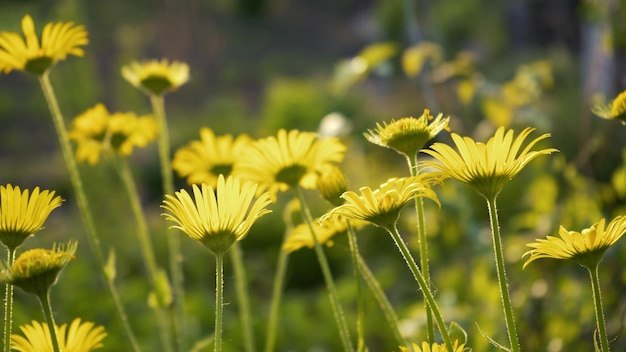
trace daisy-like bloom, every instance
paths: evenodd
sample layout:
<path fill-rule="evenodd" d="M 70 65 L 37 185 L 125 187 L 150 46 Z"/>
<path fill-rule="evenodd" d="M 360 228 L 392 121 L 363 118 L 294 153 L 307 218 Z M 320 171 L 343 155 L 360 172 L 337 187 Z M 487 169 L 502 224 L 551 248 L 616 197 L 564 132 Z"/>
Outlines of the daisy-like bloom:
<path fill-rule="evenodd" d="M 318 173 L 328 166 L 342 161 L 346 150 L 345 145 L 336 137 L 320 138 L 316 133 L 293 130 L 287 131 L 281 128 L 277 135 L 259 140 L 251 144 L 242 154 L 241 161 L 235 165 L 234 174 L 244 179 L 259 183 L 262 190 L 268 189 L 274 202 L 278 191 L 286 191 L 291 188 L 301 187 L 305 189 L 315 189 L 317 185 Z"/>
<path fill-rule="evenodd" d="M 333 209 L 328 213 L 321 217 L 322 224 L 338 216 L 342 216 L 351 219 L 355 219 L 367 221 L 384 228 L 393 228 L 399 216 L 400 210 L 410 201 L 416 197 L 427 197 L 440 204 L 434 191 L 429 187 L 432 183 L 437 182 L 437 179 L 431 177 L 431 174 L 420 174 L 416 176 L 401 178 L 393 178 L 384 183 L 378 189 L 373 190 L 369 187 L 360 187 L 360 194 L 352 191 L 347 191 L 341 196 L 345 201 L 345 203 Z"/>
<path fill-rule="evenodd" d="M 534 242 L 527 245 L 533 249 L 525 253 L 524 256 L 529 256 L 523 267 L 538 259 L 542 258 L 567 259 L 572 260 L 587 268 L 593 269 L 600 261 L 605 251 L 619 240 L 626 232 L 626 216 L 619 216 L 610 221 L 605 227 L 605 218 L 590 227 L 579 232 L 575 231 L 569 231 L 561 225 L 559 232 L 559 237 L 553 236 L 549 236 L 545 239 L 538 239 Z"/>
<path fill-rule="evenodd" d="M 413 158 L 416 154 L 425 144 L 429 140 L 433 138 L 444 129 L 448 130 L 449 117 L 444 118 L 441 113 L 435 118 L 431 117 L 429 109 L 425 109 L 423 113 L 419 118 L 409 117 L 393 120 L 388 125 L 385 121 L 382 125 L 377 123 L 376 130 L 369 130 L 364 135 L 367 140 L 372 143 L 380 146 L 393 149 L 409 158 Z"/>
<path fill-rule="evenodd" d="M 0 281 L 19 287 L 26 292 L 38 295 L 47 292 L 50 287 L 55 284 L 62 269 L 73 259 L 77 248 L 77 242 L 70 242 L 66 245 L 54 245 L 51 250 L 39 248 L 28 250 L 20 254 L 13 264 L 10 270 L 3 270 L 0 273 Z"/>
<path fill-rule="evenodd" d="M 170 62 L 166 59 L 159 60 L 154 60 L 139 62 L 132 62 L 128 65 L 122 67 L 122 76 L 132 85 L 145 91 L 150 95 L 161 95 L 167 92 L 176 90 L 189 80 L 189 68 L 186 63 L 175 61 Z"/>
<path fill-rule="evenodd" d="M 415 343 L 412 343 L 411 349 L 400 345 L 400 352 L 449 352 L 445 345 L 443 344 L 434 343 L 430 344 L 424 341 L 421 346 Z M 459 344 L 458 340 L 455 340 L 452 352 L 462 352 L 466 351 L 465 344 Z"/>
<path fill-rule="evenodd" d="M 619 120 L 624 124 L 626 124 L 626 91 L 622 91 L 609 105 L 597 105 L 592 108 L 592 112 L 598 116 L 602 118 L 609 119 L 615 119 Z"/>
<path fill-rule="evenodd" d="M 19 34 L 14 32 L 0 32 L 0 71 L 8 73 L 14 70 L 30 72 L 37 75 L 41 75 L 57 62 L 65 59 L 68 55 L 83 56 L 84 52 L 81 47 L 88 43 L 87 32 L 83 25 L 75 25 L 71 22 L 47 23 L 44 27 L 40 41 L 35 29 L 34 22 L 30 15 L 25 15 L 21 21 L 24 38 Z"/>
<path fill-rule="evenodd" d="M 106 134 L 110 117 L 110 114 L 103 104 L 99 103 L 73 119 L 71 125 L 71 129 L 68 133 L 68 137 L 77 143 L 76 156 L 78 162 L 87 162 L 92 165 L 97 164 L 104 149 Z"/>
<path fill-rule="evenodd" d="M 75 318 L 69 326 L 65 324 L 56 327 L 60 350 L 64 352 L 89 352 L 103 347 L 102 341 L 107 335 L 103 326 L 97 326 L 91 322 L 81 322 L 81 318 Z M 21 352 L 52 352 L 53 350 L 49 326 L 32 320 L 31 324 L 22 325 L 20 328 L 24 336 L 16 334 L 11 334 L 11 349 Z"/>
<path fill-rule="evenodd" d="M 230 176 L 225 179 L 223 175 L 219 175 L 216 189 L 206 184 L 193 185 L 193 197 L 184 189 L 172 195 L 166 195 L 162 207 L 168 212 L 163 214 L 166 219 L 177 224 L 170 227 L 180 229 L 193 239 L 204 245 L 213 253 L 225 253 L 234 242 L 243 239 L 247 234 L 254 222 L 264 215 L 272 212 L 266 208 L 270 203 L 269 194 L 263 193 L 254 201 L 257 185 L 249 182 L 242 182 L 237 178 Z"/>
<path fill-rule="evenodd" d="M 60 196 L 55 196 L 55 192 L 47 190 L 40 191 L 39 186 L 30 192 L 27 189 L 22 191 L 19 186 L 15 186 L 9 185 L 5 186 L 0 186 L 0 241 L 11 250 L 15 250 L 28 237 L 40 230 L 51 211 L 60 206 L 63 200 Z"/>
<path fill-rule="evenodd" d="M 452 132 L 452 138 L 457 147 L 458 152 L 451 147 L 443 143 L 434 143 L 430 148 L 423 151 L 438 160 L 439 162 L 432 161 L 424 162 L 423 167 L 431 167 L 439 170 L 444 177 L 451 177 L 474 188 L 478 193 L 489 199 L 497 197 L 506 182 L 516 175 L 531 161 L 541 155 L 558 152 L 558 149 L 551 148 L 534 151 L 530 151 L 538 142 L 549 137 L 549 134 L 544 134 L 534 139 L 521 151 L 522 146 L 525 140 L 534 129 L 526 127 L 515 139 L 513 130 L 505 131 L 505 127 L 499 127 L 494 135 L 485 143 L 476 142 L 468 137 L 462 137 Z"/>
<path fill-rule="evenodd" d="M 217 184 L 218 175 L 222 174 L 227 176 L 230 175 L 244 148 L 248 146 L 252 141 L 248 135 L 242 134 L 235 138 L 229 134 L 220 136 L 216 136 L 211 129 L 205 127 L 200 130 L 200 140 L 195 140 L 177 150 L 172 161 L 172 168 L 177 172 L 180 177 L 186 177 L 188 184 L 196 184 L 205 183 L 213 187 Z"/>
<path fill-rule="evenodd" d="M 156 139 L 158 129 L 158 125 L 155 119 L 152 115 L 148 115 L 138 116 L 131 112 L 126 112 L 122 113 L 116 113 L 111 116 L 108 127 L 108 141 L 112 149 L 122 156 L 127 156 L 132 154 L 134 147 L 144 147 L 151 142 Z"/>
<path fill-rule="evenodd" d="M 344 175 L 338 167 L 331 165 L 320 172 L 318 180 L 318 191 L 323 198 L 335 206 L 343 204 L 342 194 L 347 191 L 347 181 Z"/>
<path fill-rule="evenodd" d="M 314 228 L 317 241 L 321 244 L 325 244 L 329 247 L 333 245 L 332 238 L 347 233 L 347 222 L 345 218 L 340 216 L 338 216 L 326 221 L 320 223 L 319 219 L 313 221 L 313 224 L 320 224 L 320 226 Z M 305 247 L 312 248 L 314 247 L 314 242 L 310 228 L 308 224 L 304 223 L 297 225 L 284 241 L 282 248 L 288 252 L 293 252 Z M 361 228 L 369 223 L 361 220 L 352 220 L 350 223 L 351 227 L 356 230 Z"/>

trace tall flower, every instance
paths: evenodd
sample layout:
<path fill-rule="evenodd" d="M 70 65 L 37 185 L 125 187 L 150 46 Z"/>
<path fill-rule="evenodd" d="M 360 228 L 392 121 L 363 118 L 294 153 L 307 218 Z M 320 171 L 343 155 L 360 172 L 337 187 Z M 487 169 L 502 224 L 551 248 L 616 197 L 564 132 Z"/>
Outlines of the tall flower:
<path fill-rule="evenodd" d="M 193 185 L 193 198 L 186 190 L 176 191 L 175 196 L 166 195 L 162 207 L 167 211 L 164 215 L 166 219 L 175 223 L 171 228 L 179 229 L 208 248 L 213 253 L 225 253 L 234 242 L 244 238 L 255 221 L 271 211 L 265 208 L 270 204 L 269 194 L 263 193 L 253 201 L 258 186 L 248 182 L 242 182 L 237 178 L 230 176 L 225 179 L 223 175 L 219 175 L 216 189 L 206 184 Z"/>
<path fill-rule="evenodd" d="M 488 140 L 486 144 L 475 141 L 468 137 L 462 137 L 452 132 L 452 138 L 457 147 L 458 151 L 443 143 L 435 143 L 430 148 L 422 151 L 432 156 L 440 162 L 425 162 L 424 166 L 439 169 L 444 176 L 453 178 L 472 187 L 480 194 L 488 198 L 494 198 L 500 193 L 505 183 L 520 172 L 527 164 L 538 156 L 559 151 L 555 148 L 550 148 L 534 151 L 530 151 L 538 142 L 549 137 L 549 134 L 544 134 L 534 139 L 521 151 L 522 146 L 525 140 L 534 129 L 526 127 L 514 140 L 514 130 L 505 131 L 505 127 L 499 127 L 492 138 Z"/>
<path fill-rule="evenodd" d="M 262 190 L 268 189 L 274 201 L 278 191 L 285 191 L 299 186 L 306 189 L 315 189 L 317 185 L 318 174 L 324 167 L 343 161 L 346 148 L 337 138 L 319 138 L 317 134 L 310 132 L 303 132 L 296 130 L 287 131 L 281 128 L 277 135 L 256 141 L 242 153 L 241 162 L 235 165 L 234 174 L 240 177 L 260 184 Z"/>
<path fill-rule="evenodd" d="M 206 183 L 214 188 L 217 183 L 218 175 L 222 174 L 226 176 L 230 175 L 244 148 L 248 146 L 251 142 L 250 136 L 244 134 L 234 137 L 230 134 L 220 136 L 216 136 L 211 129 L 205 127 L 200 130 L 200 140 L 195 140 L 177 150 L 172 161 L 172 168 L 177 172 L 180 177 L 186 177 L 189 184 L 195 184 Z"/>
<path fill-rule="evenodd" d="M 592 112 L 598 116 L 602 118 L 609 119 L 614 119 L 621 120 L 622 124 L 626 124 L 626 91 L 622 91 L 610 104 L 604 105 L 597 104 L 592 108 Z"/>
<path fill-rule="evenodd" d="M 5 186 L 0 186 L 0 241 L 12 251 L 20 245 L 26 238 L 40 230 L 51 211 L 58 207 L 63 201 L 60 196 L 55 196 L 55 192 L 46 190 L 40 191 L 39 186 L 30 192 L 27 189 L 22 191 L 19 186 L 15 186 L 9 185 Z"/>
<path fill-rule="evenodd" d="M 91 322 L 81 322 L 81 318 L 75 318 L 69 326 L 65 324 L 56 327 L 60 351 L 69 352 L 89 352 L 103 347 L 102 341 L 107 335 L 103 326 L 97 326 Z M 20 328 L 24 336 L 16 334 L 11 335 L 11 348 L 20 352 L 52 352 L 53 348 L 50 331 L 47 325 L 32 320 L 31 324 L 22 325 Z"/>
<path fill-rule="evenodd" d="M 171 62 L 166 59 L 159 60 L 154 60 L 139 62 L 135 61 L 126 66 L 122 67 L 122 76 L 130 83 L 134 86 L 143 90 L 150 95 L 162 95 L 167 92 L 176 90 L 189 80 L 189 68 L 187 64 L 182 62 L 176 61 Z"/>
<path fill-rule="evenodd" d="M 87 32 L 83 25 L 76 25 L 72 22 L 47 23 L 44 27 L 40 41 L 35 30 L 34 22 L 30 15 L 25 15 L 21 21 L 24 38 L 19 34 L 14 32 L 0 32 L 0 71 L 8 73 L 14 70 L 26 71 L 37 75 L 41 75 L 57 62 L 65 59 L 68 55 L 83 56 L 84 52 L 81 47 L 88 43 Z"/>

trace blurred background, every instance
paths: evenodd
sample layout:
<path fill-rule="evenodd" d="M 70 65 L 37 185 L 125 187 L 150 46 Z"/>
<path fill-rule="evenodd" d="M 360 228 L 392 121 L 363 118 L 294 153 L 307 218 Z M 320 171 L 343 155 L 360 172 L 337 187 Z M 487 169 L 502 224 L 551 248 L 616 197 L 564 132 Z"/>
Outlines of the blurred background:
<path fill-rule="evenodd" d="M 66 122 L 101 101 L 111 110 L 150 114 L 149 100 L 121 77 L 120 68 L 133 60 L 165 58 L 189 63 L 191 80 L 165 99 L 174 150 L 199 137 L 200 127 L 208 126 L 218 133 L 247 133 L 257 138 L 272 135 L 280 128 L 318 131 L 325 115 L 339 116 L 339 128 L 321 131 L 339 135 L 350 149 L 342 166 L 353 190 L 365 185 L 376 187 L 388 178 L 409 175 L 403 156 L 370 144 L 361 135 L 379 123 L 406 116 L 420 116 L 425 108 L 451 117 L 451 131 L 485 141 L 500 124 L 517 130 L 530 126 L 553 136 L 541 146 L 559 148 L 560 153 L 538 158 L 506 186 L 498 201 L 508 272 L 522 346 L 529 351 L 591 351 L 595 324 L 591 292 L 586 271 L 573 263 L 543 259 L 522 270 L 522 255 L 534 239 L 557 234 L 559 225 L 579 231 L 605 217 L 610 219 L 626 212 L 626 125 L 596 117 L 589 111 L 597 102 L 614 98 L 626 85 L 626 5 L 623 1 L 529 0 L 319 0 L 314 2 L 291 0 L 22 1 L 0 0 L 0 30 L 21 32 L 20 19 L 27 13 L 33 16 L 39 33 L 47 21 L 70 21 L 87 26 L 90 41 L 84 58 L 71 57 L 54 67 L 51 76 Z M 0 183 L 55 190 L 67 201 L 49 217 L 45 228 L 21 248 L 46 247 L 75 237 L 80 246 L 76 261 L 68 265 L 51 294 L 58 324 L 80 317 L 104 325 L 108 330 L 104 351 L 124 351 L 124 341 L 91 254 L 49 112 L 35 78 L 18 72 L 0 76 Z M 437 190 L 443 206 L 426 203 L 432 281 L 446 320 L 459 322 L 467 331 L 474 351 L 494 351 L 480 329 L 499 342 L 506 341 L 492 254 L 487 210 L 485 202 L 470 189 L 449 180 Z M 103 253 L 113 248 L 117 255 L 117 283 L 143 349 L 157 352 L 159 340 L 147 301 L 148 288 L 125 193 L 111 165 L 80 166 L 102 237 Z M 291 254 L 277 344 L 279 351 L 333 351 L 341 349 L 321 274 L 313 251 L 304 249 Z M 402 321 L 401 329 L 409 341 L 420 341 L 424 337 L 423 301 L 415 283 L 388 235 L 376 227 L 362 229 L 358 238 L 362 254 L 379 279 Z M 256 345 L 263 346 L 277 252 L 285 229 L 282 218 L 285 196 L 242 242 L 254 312 Z M 183 240 L 189 334 L 196 341 L 212 335 L 214 316 L 214 257 L 185 236 Z M 626 312 L 626 247 L 621 242 L 608 251 L 600 268 L 609 337 L 613 350 L 626 350 L 624 327 Z M 163 198 L 155 144 L 131 156 L 160 263 L 167 267 L 166 225 L 159 206 Z M 338 237 L 327 251 L 349 322 L 355 322 L 354 288 L 347 239 Z M 366 342 L 372 352 L 398 350 L 372 296 L 367 296 Z M 225 350 L 238 352 L 242 347 L 231 268 L 226 264 Z M 16 290 L 16 325 L 43 319 L 35 298 Z M 417 254 L 414 212 L 408 206 L 402 217 L 401 231 Z M 329 208 L 312 192 L 317 216 Z M 449 135 L 444 132 L 436 139 L 449 142 Z M 186 187 L 184 180 L 176 179 L 177 187 Z"/>

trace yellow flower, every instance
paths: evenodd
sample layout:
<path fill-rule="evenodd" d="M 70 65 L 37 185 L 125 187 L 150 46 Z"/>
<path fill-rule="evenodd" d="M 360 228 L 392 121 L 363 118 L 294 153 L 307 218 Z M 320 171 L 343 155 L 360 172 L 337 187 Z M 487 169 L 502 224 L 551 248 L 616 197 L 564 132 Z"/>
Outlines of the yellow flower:
<path fill-rule="evenodd" d="M 158 130 L 158 124 L 152 115 L 138 116 L 131 112 L 116 113 L 111 116 L 109 121 L 108 130 L 109 143 L 112 149 L 121 155 L 126 156 L 130 155 L 135 147 L 144 147 L 156 138 Z"/>
<path fill-rule="evenodd" d="M 416 154 L 425 144 L 429 140 L 433 138 L 442 130 L 448 130 L 449 117 L 443 118 L 441 113 L 433 120 L 429 110 L 425 109 L 423 113 L 419 118 L 407 117 L 395 120 L 388 124 L 384 121 L 382 126 L 378 123 L 375 131 L 369 130 L 364 135 L 369 142 L 385 147 L 393 149 L 409 158 L 413 158 Z"/>
<path fill-rule="evenodd" d="M 333 205 L 336 206 L 343 204 L 342 194 L 347 191 L 347 181 L 344 175 L 338 167 L 331 165 L 320 172 L 318 179 L 318 191 L 322 197 Z"/>
<path fill-rule="evenodd" d="M 318 173 L 326 167 L 343 160 L 346 148 L 337 138 L 319 138 L 317 134 L 310 132 L 301 132 L 297 130 L 287 131 L 282 128 L 275 137 L 264 138 L 253 143 L 242 153 L 241 162 L 235 166 L 234 174 L 244 179 L 250 180 L 259 184 L 262 190 L 268 189 L 274 201 L 278 191 L 286 191 L 290 188 L 295 188 L 299 186 L 306 189 L 315 189 L 317 185 Z"/>
<path fill-rule="evenodd" d="M 126 66 L 122 67 L 122 76 L 135 87 L 142 89 L 148 94 L 161 95 L 169 91 L 173 91 L 177 89 L 189 80 L 189 68 L 186 63 L 175 61 L 170 62 L 163 58 L 161 61 L 155 60 L 139 62 L 135 61 Z"/>
<path fill-rule="evenodd" d="M 524 149 L 520 151 L 525 140 L 534 129 L 526 128 L 514 140 L 514 130 L 508 130 L 505 134 L 505 127 L 500 127 L 492 138 L 488 140 L 486 144 L 475 141 L 468 137 L 462 137 L 452 132 L 452 138 L 457 146 L 458 152 L 444 143 L 434 143 L 431 148 L 423 151 L 437 159 L 440 163 L 432 161 L 423 163 L 423 167 L 432 167 L 440 170 L 443 176 L 453 178 L 472 187 L 480 194 L 490 199 L 497 197 L 506 182 L 516 175 L 531 161 L 538 156 L 558 151 L 557 149 L 551 148 L 534 151 L 530 151 L 536 143 L 550 136 L 549 134 L 544 134 L 530 142 Z"/>
<path fill-rule="evenodd" d="M 534 242 L 527 245 L 532 248 L 523 255 L 529 257 L 523 266 L 524 268 L 533 261 L 541 258 L 570 259 L 589 269 L 593 269 L 600 261 L 605 251 L 619 240 L 626 232 L 626 216 L 618 216 L 605 226 L 605 219 L 602 219 L 591 227 L 580 232 L 570 231 L 561 226 L 559 230 L 559 237 L 549 236 L 545 239 L 538 239 Z"/>
<path fill-rule="evenodd" d="M 22 28 L 25 38 L 14 32 L 0 32 L 0 71 L 8 73 L 13 70 L 26 71 L 37 75 L 41 75 L 57 62 L 65 59 L 68 55 L 83 56 L 84 51 L 80 48 L 88 43 L 87 32 L 82 25 L 77 26 L 70 22 L 47 23 L 42 31 L 41 44 L 36 33 L 34 23 L 30 15 L 25 15 L 22 20 Z"/>
<path fill-rule="evenodd" d="M 412 343 L 411 349 L 400 345 L 400 352 L 416 352 L 448 352 L 446 346 L 443 344 L 434 343 L 430 344 L 427 342 L 422 342 L 421 346 L 415 343 Z M 464 352 L 466 349 L 464 344 L 459 345 L 458 340 L 455 340 L 453 347 L 453 352 Z"/>
<path fill-rule="evenodd" d="M 186 177 L 189 184 L 196 184 L 205 183 L 213 187 L 216 185 L 218 175 L 222 174 L 226 176 L 230 175 L 244 148 L 249 145 L 252 141 L 248 135 L 242 134 L 234 138 L 229 134 L 217 137 L 211 129 L 205 127 L 200 130 L 201 141 L 195 140 L 177 150 L 172 161 L 172 168 L 177 172 L 180 177 Z"/>
<path fill-rule="evenodd" d="M 40 191 L 38 186 L 31 192 L 29 198 L 29 190 L 20 191 L 20 187 L 8 184 L 7 186 L 0 186 L 0 241 L 11 250 L 15 250 L 25 239 L 40 230 L 52 210 L 61 205 L 63 199 L 59 196 L 55 196 L 55 192 L 46 190 Z"/>
<path fill-rule="evenodd" d="M 194 198 L 185 190 L 176 192 L 175 196 L 166 195 L 162 206 L 168 213 L 163 214 L 166 219 L 177 224 L 170 227 L 180 229 L 193 239 L 197 240 L 208 248 L 212 253 L 223 253 L 228 250 L 233 243 L 244 238 L 255 221 L 271 211 L 265 208 L 270 203 L 269 194 L 263 193 L 253 202 L 258 185 L 247 182 L 242 182 L 237 178 L 230 176 L 226 179 L 221 174 L 218 178 L 216 190 L 206 184 L 198 185 L 192 185 Z"/>
<path fill-rule="evenodd" d="M 313 221 L 313 224 L 320 224 L 320 227 L 314 227 L 316 239 L 317 239 L 318 243 L 328 245 L 329 247 L 333 245 L 332 237 L 346 233 L 347 229 L 347 221 L 344 217 L 338 216 L 320 223 L 319 219 Z M 282 248 L 288 252 L 293 252 L 305 247 L 312 248 L 314 247 L 314 241 L 308 224 L 304 223 L 295 227 L 287 237 L 284 242 Z M 361 228 L 367 224 L 367 222 L 359 220 L 351 220 L 350 224 L 354 230 Z"/>
<path fill-rule="evenodd" d="M 384 228 L 392 228 L 395 224 L 398 218 L 400 211 L 408 202 L 416 197 L 426 197 L 431 199 L 438 203 L 438 199 L 435 193 L 431 190 L 430 185 L 437 180 L 433 178 L 428 174 L 421 174 L 416 176 L 401 178 L 393 178 L 384 183 L 377 189 L 373 190 L 369 187 L 360 187 L 360 195 L 352 191 L 345 192 L 341 197 L 346 201 L 344 204 L 333 209 L 322 217 L 320 221 L 325 222 L 337 216 L 343 216 L 350 219 L 357 219 L 367 221 Z"/>
<path fill-rule="evenodd" d="M 62 352 L 88 352 L 103 347 L 102 341 L 107 335 L 103 326 L 97 326 L 91 322 L 81 322 L 81 318 L 77 318 L 72 321 L 69 327 L 65 324 L 56 327 L 56 334 L 59 341 L 59 347 Z M 30 325 L 21 325 L 20 329 L 24 335 L 11 334 L 11 349 L 21 352 L 53 352 L 52 342 L 49 328 L 47 324 L 43 324 L 33 320 Z"/>
<path fill-rule="evenodd" d="M 619 120 L 624 124 L 626 124 L 626 91 L 622 91 L 609 105 L 602 105 L 600 104 L 596 105 L 592 108 L 592 112 L 598 116 L 602 118 L 609 119 L 615 119 Z"/>

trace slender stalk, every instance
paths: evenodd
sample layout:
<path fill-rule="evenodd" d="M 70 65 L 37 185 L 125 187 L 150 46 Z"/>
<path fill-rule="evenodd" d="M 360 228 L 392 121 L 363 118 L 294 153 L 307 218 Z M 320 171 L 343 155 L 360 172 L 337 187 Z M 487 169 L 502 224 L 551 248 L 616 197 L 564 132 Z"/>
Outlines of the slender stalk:
<path fill-rule="evenodd" d="M 512 352 L 520 352 L 520 346 L 515 323 L 508 287 L 508 283 L 505 270 L 503 251 L 496 204 L 496 198 L 495 196 L 491 198 L 487 198 L 487 202 L 489 211 L 492 233 L 492 238 L 493 242 L 497 273 L 505 319 L 510 346 Z"/>
<path fill-rule="evenodd" d="M 140 349 L 130 325 L 118 292 L 112 281 L 107 278 L 106 269 L 106 262 L 103 255 L 100 250 L 100 240 L 97 234 L 93 218 L 72 150 L 68 136 L 64 120 L 62 115 L 52 86 L 49 79 L 49 73 L 47 72 L 38 77 L 40 84 L 51 113 L 62 151 L 73 187 L 76 193 L 78 207 L 84 224 L 86 228 L 88 240 L 96 261 L 100 276 L 104 281 L 113 301 L 117 315 L 127 340 L 131 347 L 132 351 L 140 351 Z"/>
<path fill-rule="evenodd" d="M 172 279 L 174 299 L 174 334 L 178 351 L 185 351 L 185 345 L 186 341 L 185 334 L 184 293 L 184 280 L 182 268 L 182 258 L 180 240 L 179 236 L 173 235 L 167 236 L 169 252 L 169 263 Z M 153 111 L 159 127 L 159 133 L 158 146 L 162 180 L 162 185 L 164 194 L 173 194 L 174 190 L 173 177 L 170 156 L 170 146 L 169 131 L 165 111 L 163 95 L 151 95 L 150 99 Z"/>
<path fill-rule="evenodd" d="M 358 262 L 359 254 L 358 245 L 354 229 L 351 225 L 349 219 L 346 219 L 347 228 L 347 232 L 353 266 L 353 271 L 355 278 L 355 283 L 357 299 L 357 351 L 361 352 L 366 350 L 364 338 L 364 303 L 361 285 L 361 276 L 359 273 L 359 260 Z"/>
<path fill-rule="evenodd" d="M 115 157 L 115 163 L 116 167 L 129 198 L 132 212 L 136 220 L 137 228 L 136 234 L 139 240 L 140 248 L 148 275 L 149 282 L 156 297 L 156 305 L 154 309 L 157 316 L 157 323 L 159 327 L 159 333 L 162 344 L 161 348 L 165 351 L 172 351 L 172 343 L 166 318 L 167 314 L 163 309 L 167 304 L 163 290 L 159 285 L 159 269 L 155 257 L 153 246 L 151 241 L 147 223 L 141 204 L 136 184 L 129 166 L 125 158 L 121 157 Z"/>
<path fill-rule="evenodd" d="M 214 345 L 214 352 L 221 352 L 222 348 L 222 332 L 223 310 L 223 286 L 224 282 L 223 277 L 223 253 L 219 250 L 216 254 L 216 305 L 215 322 Z"/>
<path fill-rule="evenodd" d="M 311 232 L 314 244 L 314 248 L 325 280 L 330 300 L 331 305 L 338 328 L 343 347 L 345 351 L 354 351 L 349 332 L 343 311 L 340 304 L 337 291 L 334 282 L 326 256 L 315 234 L 315 230 L 312 224 L 313 220 L 306 202 L 306 200 L 300 188 L 296 186 L 295 190 L 301 205 L 301 209 L 303 217 L 308 225 Z"/>
<path fill-rule="evenodd" d="M 420 271 L 408 248 L 404 242 L 394 224 L 394 225 L 386 229 L 391 235 L 396 245 L 400 251 L 414 277 L 418 283 L 426 301 L 429 305 L 448 351 L 453 351 L 453 347 L 446 327 L 439 309 L 435 300 L 424 277 Z"/>
<path fill-rule="evenodd" d="M 13 285 L 9 284 L 5 284 L 5 304 L 4 327 L 4 352 L 10 352 L 10 345 L 12 328 L 13 320 L 12 322 L 13 300 Z M 8 248 L 7 259 L 7 266 L 11 267 L 15 259 L 16 248 Z"/>
<path fill-rule="evenodd" d="M 248 352 L 252 352 L 256 351 L 255 341 L 253 332 L 250 302 L 247 285 L 247 277 L 243 259 L 242 251 L 238 241 L 237 241 L 230 247 L 230 255 L 233 266 L 236 292 L 239 306 L 239 313 L 243 336 L 245 351 Z"/>
<path fill-rule="evenodd" d="M 594 268 L 588 268 L 589 273 L 591 282 L 593 295 L 595 312 L 597 325 L 597 330 L 600 337 L 600 344 L 602 352 L 610 352 L 608 338 L 606 328 L 601 293 L 600 284 L 598 272 L 598 265 L 596 264 Z"/>
<path fill-rule="evenodd" d="M 51 337 L 51 340 L 54 352 L 60 352 L 58 340 L 56 332 L 56 326 L 52 312 L 50 303 L 49 290 L 45 290 L 47 291 L 41 293 L 38 297 L 41 304 L 44 315 L 48 325 Z"/>
<path fill-rule="evenodd" d="M 288 262 L 289 253 L 282 249 L 282 243 L 278 257 L 276 270 L 273 284 L 273 288 L 266 335 L 265 347 L 264 352 L 270 352 L 274 351 L 277 325 L 278 321 L 280 304 L 282 299 L 282 295 Z M 286 230 L 283 240 L 283 244 L 287 234 Z"/>

